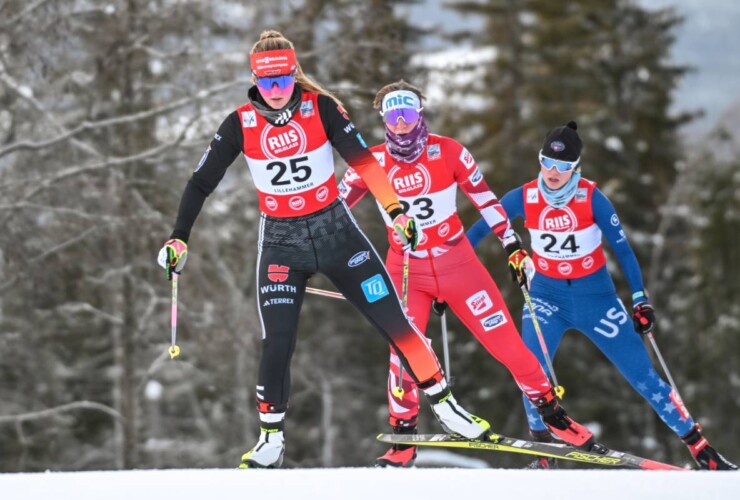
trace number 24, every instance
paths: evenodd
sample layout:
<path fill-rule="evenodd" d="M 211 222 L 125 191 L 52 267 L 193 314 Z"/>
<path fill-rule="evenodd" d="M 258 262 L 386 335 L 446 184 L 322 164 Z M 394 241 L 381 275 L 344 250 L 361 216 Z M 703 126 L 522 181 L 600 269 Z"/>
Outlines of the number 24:
<path fill-rule="evenodd" d="M 545 233 L 540 236 L 540 239 L 549 241 L 544 248 L 544 252 L 558 253 L 562 250 L 568 250 L 572 253 L 575 253 L 580 246 L 576 244 L 575 235 L 572 234 L 567 237 L 560 246 L 560 250 L 556 250 L 553 249 L 557 242 L 557 238 L 551 234 Z"/>

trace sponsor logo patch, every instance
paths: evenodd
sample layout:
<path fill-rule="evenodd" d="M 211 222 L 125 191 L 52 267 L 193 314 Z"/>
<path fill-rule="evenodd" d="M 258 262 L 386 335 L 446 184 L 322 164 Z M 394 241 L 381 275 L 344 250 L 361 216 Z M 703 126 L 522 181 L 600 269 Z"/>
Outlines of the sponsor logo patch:
<path fill-rule="evenodd" d="M 423 195 L 428 193 L 431 185 L 431 177 L 427 168 L 422 163 L 418 163 L 410 168 L 406 168 L 402 169 L 396 166 L 389 171 L 388 176 L 394 190 L 399 196 L 408 197 Z"/>
<path fill-rule="evenodd" d="M 437 159 L 441 157 L 441 149 L 439 144 L 432 144 L 434 145 L 429 145 L 427 148 L 427 156 L 428 160 L 433 160 Z"/>
<path fill-rule="evenodd" d="M 297 287 L 293 285 L 275 284 L 268 284 L 270 285 L 260 286 L 260 293 L 264 294 L 273 293 L 280 293 L 297 294 Z"/>
<path fill-rule="evenodd" d="M 502 311 L 499 311 L 481 320 L 481 324 L 486 332 L 494 329 L 506 323 L 507 323 L 507 319 Z"/>
<path fill-rule="evenodd" d="M 288 280 L 289 266 L 270 264 L 268 267 L 268 272 L 267 276 L 271 281 L 280 283 Z"/>
<path fill-rule="evenodd" d="M 269 125 L 263 129 L 260 138 L 262 149 L 267 157 L 271 159 L 299 155 L 305 152 L 307 145 L 307 140 L 305 132 L 301 126 L 292 121 L 286 125 L 281 127 Z"/>
<path fill-rule="evenodd" d="M 268 299 L 263 303 L 263 307 L 267 307 L 273 305 L 290 305 L 294 304 L 294 299 L 292 298 L 271 298 L 273 299 Z"/>
<path fill-rule="evenodd" d="M 682 400 L 676 391 L 672 389 L 669 395 L 669 397 L 676 407 L 684 420 L 690 418 L 690 414 L 688 412 Z"/>
<path fill-rule="evenodd" d="M 322 186 L 317 190 L 316 195 L 316 199 L 321 202 L 325 201 L 328 197 L 329 193 L 329 191 L 328 187 L 324 186 Z"/>
<path fill-rule="evenodd" d="M 295 196 L 291 198 L 290 197 L 289 204 L 290 208 L 297 211 L 297 210 L 301 210 L 305 205 L 305 199 L 301 196 Z"/>
<path fill-rule="evenodd" d="M 352 256 L 349 260 L 347 265 L 350 267 L 356 267 L 362 264 L 370 259 L 370 251 L 361 251 Z"/>
<path fill-rule="evenodd" d="M 565 146 L 563 142 L 559 141 L 554 141 L 550 143 L 550 148 L 555 152 L 560 152 L 564 150 L 565 150 Z"/>
<path fill-rule="evenodd" d="M 463 148 L 460 156 L 460 160 L 466 168 L 466 169 L 470 169 L 471 168 L 475 165 L 475 161 L 473 157 L 470 153 L 466 148 Z"/>
<path fill-rule="evenodd" d="M 300 108 L 300 112 L 302 117 L 309 117 L 314 115 L 314 111 L 313 102 L 309 100 L 307 101 L 302 101 Z"/>
<path fill-rule="evenodd" d="M 196 173 L 203 165 L 207 159 L 211 149 L 210 145 L 208 147 L 202 156 L 195 170 Z"/>
<path fill-rule="evenodd" d="M 245 128 L 252 128 L 257 126 L 256 113 L 253 109 L 252 111 L 242 111 L 241 115 L 242 121 L 242 126 Z"/>
<path fill-rule="evenodd" d="M 563 275 L 569 275 L 573 270 L 572 266 L 568 263 L 565 262 L 558 264 L 558 272 Z"/>
<path fill-rule="evenodd" d="M 273 211 L 277 209 L 278 208 L 278 204 L 277 200 L 273 197 L 268 195 L 265 199 L 265 204 L 268 209 Z"/>
<path fill-rule="evenodd" d="M 566 207 L 559 209 L 547 206 L 541 213 L 539 219 L 539 228 L 542 230 L 554 232 L 573 232 L 577 227 L 577 219 L 574 212 L 570 208 Z"/>
<path fill-rule="evenodd" d="M 381 152 L 374 152 L 373 154 L 379 164 L 383 167 L 385 167 L 385 153 Z"/>
<path fill-rule="evenodd" d="M 361 283 L 362 290 L 368 302 L 373 303 L 389 295 L 388 288 L 380 274 L 376 274 Z"/>
<path fill-rule="evenodd" d="M 578 188 L 575 195 L 575 201 L 578 202 L 585 202 L 587 199 L 587 194 L 588 192 L 586 188 Z"/>
<path fill-rule="evenodd" d="M 582 267 L 585 269 L 589 269 L 593 266 L 594 262 L 594 261 L 593 257 L 589 256 L 588 256 L 583 259 L 582 263 Z"/>
<path fill-rule="evenodd" d="M 529 203 L 537 203 L 538 201 L 538 188 L 528 188 L 526 194 L 526 202 Z"/>
<path fill-rule="evenodd" d="M 481 290 L 473 295 L 466 299 L 466 303 L 471 312 L 476 316 L 480 315 L 484 313 L 493 307 L 493 303 L 486 290 Z"/>
<path fill-rule="evenodd" d="M 617 214 L 613 214 L 611 217 L 610 221 L 612 225 L 616 227 L 617 226 L 620 224 L 619 218 L 618 218 Z"/>
<path fill-rule="evenodd" d="M 475 186 L 476 186 L 480 183 L 483 178 L 482 172 L 481 172 L 479 168 L 476 168 L 469 178 L 470 182 Z"/>

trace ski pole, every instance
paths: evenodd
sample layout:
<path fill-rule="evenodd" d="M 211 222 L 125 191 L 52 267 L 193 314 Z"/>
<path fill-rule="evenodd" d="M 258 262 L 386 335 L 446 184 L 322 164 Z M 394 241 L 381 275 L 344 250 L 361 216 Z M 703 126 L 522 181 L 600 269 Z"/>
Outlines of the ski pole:
<path fill-rule="evenodd" d="M 171 360 L 180 355 L 180 347 L 176 344 L 177 331 L 176 333 L 177 325 L 177 300 L 178 278 L 179 274 L 176 272 L 172 272 L 172 294 L 171 317 L 171 345 L 168 350 Z"/>
<path fill-rule="evenodd" d="M 547 366 L 551 376 L 553 385 L 554 385 L 555 395 L 559 398 L 563 397 L 565 390 L 561 385 L 559 385 L 554 371 L 547 347 L 537 319 L 532 301 L 527 289 L 527 285 L 525 284 L 520 286 L 527 304 L 538 339 L 546 361 Z"/>
<path fill-rule="evenodd" d="M 648 332 L 647 336 L 669 382 L 676 400 L 673 401 L 679 409 L 679 410 L 685 413 L 683 416 L 690 419 L 691 417 L 679 393 L 676 385 L 666 364 L 654 338 L 652 332 Z M 671 397 L 672 401 L 675 398 Z"/>
<path fill-rule="evenodd" d="M 402 285 L 402 304 L 404 313 L 407 313 L 408 291 L 408 284 L 409 264 L 410 250 L 405 248 L 403 258 Z M 393 394 L 399 399 L 403 399 L 404 393 L 402 382 L 404 367 L 399 355 L 399 366 L 398 383 L 392 390 Z"/>
<path fill-rule="evenodd" d="M 442 337 L 443 347 L 443 355 L 445 367 L 445 372 L 448 386 L 452 386 L 452 377 L 450 369 L 449 355 L 448 346 L 447 327 L 446 316 L 446 311 L 444 311 L 440 317 Z"/>
<path fill-rule="evenodd" d="M 306 292 L 313 294 L 342 300 L 347 300 L 341 293 L 329 291 L 310 287 L 306 287 Z"/>

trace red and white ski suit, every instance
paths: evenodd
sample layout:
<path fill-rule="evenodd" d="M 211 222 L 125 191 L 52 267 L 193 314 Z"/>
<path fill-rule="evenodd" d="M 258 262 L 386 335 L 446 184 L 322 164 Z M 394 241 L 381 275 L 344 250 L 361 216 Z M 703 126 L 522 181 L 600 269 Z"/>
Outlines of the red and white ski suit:
<path fill-rule="evenodd" d="M 515 236 L 508 219 L 498 200 L 487 184 L 472 155 L 459 143 L 451 138 L 430 134 L 426 150 L 415 163 L 398 162 L 388 154 L 384 144 L 371 149 L 390 181 L 404 208 L 424 232 L 416 251 L 410 251 L 407 299 L 407 313 L 421 332 L 425 332 L 433 299 L 444 301 L 489 353 L 510 371 L 521 390 L 532 400 L 551 390 L 551 386 L 536 358 L 524 345 L 497 286 L 476 255 L 466 236 L 456 208 L 457 186 L 461 188 L 503 243 L 512 242 Z M 415 426 L 419 409 L 419 395 L 412 379 L 404 371 L 401 387 L 405 390 L 402 398 L 396 397 L 391 389 L 398 385 L 399 359 L 391 348 L 388 394 L 391 426 Z M 390 245 L 385 264 L 398 293 L 402 294 L 403 248 L 384 209 L 379 207 L 387 228 Z M 350 167 L 339 186 L 339 191 L 351 208 L 368 191 L 364 181 Z"/>

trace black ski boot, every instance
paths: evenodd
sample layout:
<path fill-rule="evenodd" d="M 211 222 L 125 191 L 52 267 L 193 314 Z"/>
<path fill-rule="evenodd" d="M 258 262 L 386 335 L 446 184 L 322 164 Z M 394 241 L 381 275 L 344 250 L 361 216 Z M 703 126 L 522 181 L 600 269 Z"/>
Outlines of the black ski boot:
<path fill-rule="evenodd" d="M 737 466 L 728 460 L 715 450 L 703 436 L 701 432 L 702 428 L 699 424 L 695 424 L 693 428 L 684 436 L 680 439 L 686 444 L 695 460 L 701 469 L 706 470 L 738 470 Z"/>

